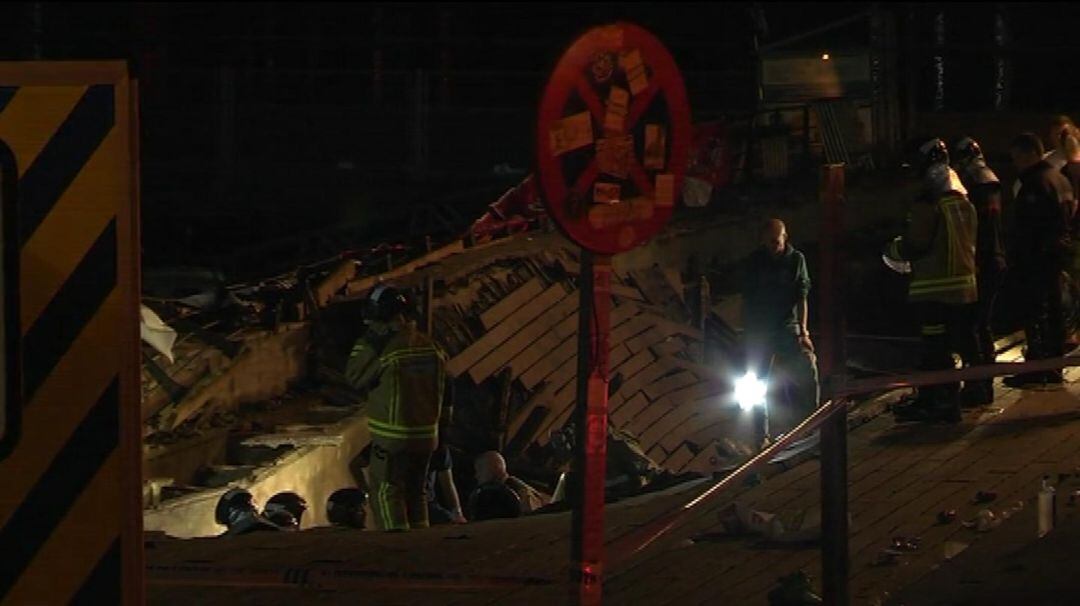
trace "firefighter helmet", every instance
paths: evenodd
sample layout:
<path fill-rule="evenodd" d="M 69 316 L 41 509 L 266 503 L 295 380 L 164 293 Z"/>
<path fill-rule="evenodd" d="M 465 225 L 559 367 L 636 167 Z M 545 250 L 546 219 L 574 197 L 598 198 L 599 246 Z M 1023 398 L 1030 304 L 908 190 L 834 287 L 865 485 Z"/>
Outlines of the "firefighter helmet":
<path fill-rule="evenodd" d="M 949 158 L 948 149 L 944 141 L 939 138 L 932 138 L 921 143 L 917 148 L 915 165 L 918 169 L 920 174 L 925 174 L 931 168 L 937 165 L 943 165 L 948 166 L 949 162 Z"/>
<path fill-rule="evenodd" d="M 406 314 L 411 310 L 412 302 L 408 294 L 404 291 L 389 285 L 377 285 L 368 296 L 368 316 L 372 321 L 387 322 L 399 314 Z"/>
<path fill-rule="evenodd" d="M 329 497 L 327 504 L 327 517 L 329 522 L 334 525 L 361 529 L 365 528 L 366 516 L 365 506 L 368 500 L 368 494 L 361 488 L 344 488 L 336 491 Z"/>
<path fill-rule="evenodd" d="M 308 508 L 307 502 L 295 492 L 283 492 L 275 495 L 268 500 L 264 510 L 264 515 L 280 526 L 293 527 L 298 528 L 301 522 L 303 514 Z"/>

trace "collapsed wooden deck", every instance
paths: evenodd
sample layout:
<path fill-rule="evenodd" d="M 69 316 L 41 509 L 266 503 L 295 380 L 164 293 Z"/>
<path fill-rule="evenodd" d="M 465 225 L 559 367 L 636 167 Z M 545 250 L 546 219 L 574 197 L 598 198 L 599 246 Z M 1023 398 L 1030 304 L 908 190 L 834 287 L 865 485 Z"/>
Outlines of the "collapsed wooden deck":
<path fill-rule="evenodd" d="M 565 603 L 569 515 L 553 514 L 395 535 L 326 530 L 299 533 L 240 537 L 233 540 L 153 541 L 148 551 L 151 603 L 280 604 L 313 601 L 330 604 L 354 603 L 361 598 L 379 604 L 542 604 Z M 889 415 L 882 415 L 854 429 L 850 437 L 852 596 L 856 603 L 887 603 L 888 596 L 926 575 L 943 562 L 998 531 L 982 534 L 961 524 L 986 506 L 999 514 L 1022 500 L 1029 512 L 1042 474 L 1074 473 L 1080 461 L 1080 387 L 1074 383 L 1055 391 L 1004 391 L 994 408 L 967 413 L 961 426 L 896 426 Z M 820 571 L 819 551 L 812 545 L 786 546 L 765 543 L 758 537 L 724 537 L 718 514 L 734 500 L 761 510 L 778 512 L 817 507 L 819 500 L 819 463 L 810 459 L 774 475 L 757 486 L 737 488 L 703 509 L 700 515 L 621 568 L 606 571 L 605 597 L 612 604 L 698 604 L 713 603 L 762 604 L 778 576 L 803 568 L 813 575 Z M 183 593 L 162 581 L 179 578 L 176 567 L 186 565 L 210 569 L 335 570 L 329 578 L 348 579 L 353 585 L 329 583 L 320 588 L 273 589 L 183 586 Z M 610 542 L 701 491 L 700 483 L 609 505 L 607 535 Z M 920 538 L 920 548 L 883 565 L 877 561 L 896 536 Z M 499 580 L 484 589 L 452 589 L 445 586 L 456 579 Z M 1002 531 L 1031 522 L 1028 516 L 1015 515 L 1003 522 Z M 979 490 L 996 492 L 996 499 L 987 505 L 972 502 Z M 957 520 L 940 525 L 938 511 L 957 509 Z M 1067 376 L 1074 382 L 1080 375 L 1073 369 Z"/>

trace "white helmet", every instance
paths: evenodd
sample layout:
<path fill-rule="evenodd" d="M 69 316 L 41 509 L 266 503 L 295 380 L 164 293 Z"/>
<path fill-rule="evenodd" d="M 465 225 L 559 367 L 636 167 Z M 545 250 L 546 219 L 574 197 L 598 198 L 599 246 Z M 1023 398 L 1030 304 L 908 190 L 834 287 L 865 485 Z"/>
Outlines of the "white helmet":
<path fill-rule="evenodd" d="M 951 192 L 967 195 L 967 190 L 963 185 L 956 172 L 946 164 L 935 164 L 929 167 L 925 175 L 925 183 L 929 192 L 934 195 L 939 196 Z"/>

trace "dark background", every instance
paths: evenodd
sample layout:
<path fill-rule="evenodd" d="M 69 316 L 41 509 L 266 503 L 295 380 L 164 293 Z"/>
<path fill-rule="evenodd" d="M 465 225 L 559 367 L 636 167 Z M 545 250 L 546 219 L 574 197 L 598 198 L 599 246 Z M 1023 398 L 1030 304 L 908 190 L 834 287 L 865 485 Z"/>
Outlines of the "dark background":
<path fill-rule="evenodd" d="M 6 3 L 0 21 L 0 59 L 127 59 L 140 82 L 143 249 L 146 265 L 215 264 L 238 274 L 255 270 L 275 242 L 306 239 L 314 244 L 336 230 L 362 240 L 397 239 L 462 227 L 530 169 L 535 107 L 548 71 L 565 47 L 589 26 L 625 18 L 649 28 L 665 42 L 684 71 L 695 121 L 751 115 L 756 103 L 754 35 L 767 44 L 870 8 L 870 3 L 767 3 L 760 5 L 768 30 L 758 31 L 751 3 L 526 4 L 114 3 Z M 927 112 L 933 105 L 933 12 L 944 11 L 948 25 L 946 111 L 985 111 L 992 107 L 994 11 L 1007 14 L 1013 75 L 1008 109 L 1048 111 L 1080 107 L 1080 87 L 1072 65 L 1079 11 L 1071 4 L 894 4 L 885 5 L 897 20 L 900 62 L 917 70 L 917 91 L 901 85 L 901 95 L 914 95 L 914 109 Z M 800 46 L 857 47 L 867 44 L 866 27 L 857 26 L 828 33 Z M 451 209 L 449 221 L 431 220 L 432 204 Z"/>

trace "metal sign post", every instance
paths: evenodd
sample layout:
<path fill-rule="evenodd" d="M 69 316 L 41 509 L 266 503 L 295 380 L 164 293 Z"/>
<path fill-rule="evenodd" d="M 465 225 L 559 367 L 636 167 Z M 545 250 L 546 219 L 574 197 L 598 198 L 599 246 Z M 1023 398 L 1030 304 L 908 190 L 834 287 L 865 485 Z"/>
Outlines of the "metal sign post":
<path fill-rule="evenodd" d="M 537 166 L 540 188 L 549 214 L 565 235 L 581 247 L 577 405 L 574 413 L 575 453 L 569 493 L 573 504 L 571 570 L 571 595 L 575 604 L 600 604 L 603 574 L 604 508 L 606 466 L 608 373 L 611 256 L 637 247 L 657 233 L 668 220 L 680 194 L 689 154 L 691 133 L 689 109 L 683 79 L 668 50 L 649 32 L 632 24 L 618 23 L 590 30 L 573 43 L 559 61 L 547 85 L 540 104 L 537 135 Z"/>

